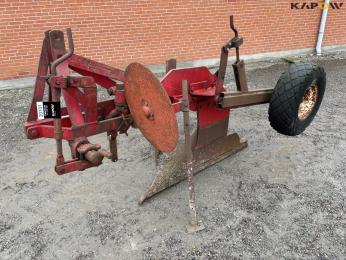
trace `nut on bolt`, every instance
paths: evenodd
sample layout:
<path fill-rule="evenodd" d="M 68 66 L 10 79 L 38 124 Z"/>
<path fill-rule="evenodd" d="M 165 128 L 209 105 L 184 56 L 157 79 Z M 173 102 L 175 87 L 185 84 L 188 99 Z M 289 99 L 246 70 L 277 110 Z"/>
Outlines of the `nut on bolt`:
<path fill-rule="evenodd" d="M 32 138 L 37 138 L 38 136 L 38 131 L 34 128 L 29 128 L 27 131 L 29 137 Z"/>

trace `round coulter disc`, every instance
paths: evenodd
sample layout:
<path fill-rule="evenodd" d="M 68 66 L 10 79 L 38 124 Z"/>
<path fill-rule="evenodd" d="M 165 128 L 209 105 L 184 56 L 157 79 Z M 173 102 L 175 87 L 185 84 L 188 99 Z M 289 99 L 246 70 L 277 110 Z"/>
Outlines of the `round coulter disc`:
<path fill-rule="evenodd" d="M 170 152 L 176 147 L 178 140 L 178 128 L 175 113 L 168 96 L 158 79 L 149 69 L 138 63 L 132 63 L 126 68 L 125 75 L 125 94 L 126 100 L 135 123 L 147 140 L 158 150 L 164 152 Z"/>

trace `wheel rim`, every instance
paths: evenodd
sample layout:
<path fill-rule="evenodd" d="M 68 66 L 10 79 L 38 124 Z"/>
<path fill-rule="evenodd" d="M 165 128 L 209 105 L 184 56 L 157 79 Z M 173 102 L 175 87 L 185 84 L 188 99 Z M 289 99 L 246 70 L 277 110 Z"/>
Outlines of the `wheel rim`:
<path fill-rule="evenodd" d="M 306 90 L 303 97 L 298 109 L 298 116 L 299 120 L 303 121 L 304 120 L 310 115 L 316 103 L 318 95 L 318 88 L 316 82 L 313 82 L 309 88 L 307 89 Z"/>

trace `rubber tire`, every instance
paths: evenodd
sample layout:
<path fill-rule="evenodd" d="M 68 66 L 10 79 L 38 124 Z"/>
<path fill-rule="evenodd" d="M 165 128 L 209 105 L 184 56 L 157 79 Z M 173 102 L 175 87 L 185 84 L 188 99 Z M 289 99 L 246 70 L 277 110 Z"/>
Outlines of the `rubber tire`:
<path fill-rule="evenodd" d="M 269 120 L 272 127 L 278 132 L 285 135 L 292 136 L 301 134 L 310 124 L 314 118 L 321 104 L 325 90 L 326 82 L 326 75 L 323 67 L 312 63 L 300 62 L 290 65 L 288 71 L 282 74 L 275 87 L 270 103 L 268 112 L 269 114 Z M 317 94 L 318 94 L 316 102 L 309 116 L 303 120 L 299 120 L 298 115 L 298 109 L 305 92 L 311 85 L 313 81 L 316 81 L 317 89 Z"/>

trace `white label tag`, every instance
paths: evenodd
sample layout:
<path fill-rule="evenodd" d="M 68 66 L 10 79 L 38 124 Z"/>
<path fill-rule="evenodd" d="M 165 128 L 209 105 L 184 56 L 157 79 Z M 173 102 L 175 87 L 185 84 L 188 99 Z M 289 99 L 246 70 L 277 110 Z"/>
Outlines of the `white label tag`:
<path fill-rule="evenodd" d="M 37 109 L 37 113 L 38 119 L 43 119 L 46 117 L 44 117 L 43 102 L 36 102 Z"/>

